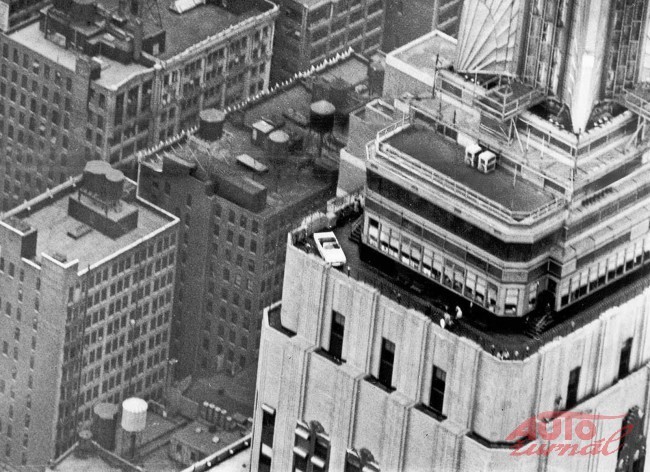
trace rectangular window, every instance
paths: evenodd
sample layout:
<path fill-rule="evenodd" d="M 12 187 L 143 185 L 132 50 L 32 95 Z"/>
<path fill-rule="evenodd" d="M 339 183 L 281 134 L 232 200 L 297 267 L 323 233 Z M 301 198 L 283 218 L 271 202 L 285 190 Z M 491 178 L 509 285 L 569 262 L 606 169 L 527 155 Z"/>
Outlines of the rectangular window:
<path fill-rule="evenodd" d="M 259 465 L 258 470 L 261 472 L 270 472 L 272 460 L 272 449 L 274 437 L 275 419 L 276 414 L 274 409 L 262 404 L 262 428 L 261 447 L 259 459 Z"/>
<path fill-rule="evenodd" d="M 382 338 L 379 372 L 378 378 L 379 382 L 387 388 L 391 389 L 395 352 L 395 344 L 387 339 L 386 338 Z"/>
<path fill-rule="evenodd" d="M 618 377 L 620 379 L 625 377 L 629 374 L 630 370 L 630 365 L 632 345 L 633 338 L 629 338 L 625 340 L 625 341 L 621 349 L 620 354 L 619 366 Z"/>
<path fill-rule="evenodd" d="M 342 352 L 344 335 L 345 325 L 345 317 L 336 311 L 332 311 L 332 315 L 331 330 L 330 335 L 329 352 L 333 357 L 339 360 L 342 360 Z"/>
<path fill-rule="evenodd" d="M 578 399 L 578 391 L 581 367 L 577 367 L 570 371 L 568 386 L 567 391 L 566 409 L 570 409 L 574 407 L 577 403 Z"/>
<path fill-rule="evenodd" d="M 446 372 L 438 367 L 434 365 L 433 370 L 429 402 L 429 406 L 436 414 L 442 415 L 444 400 L 444 396 L 446 384 Z"/>

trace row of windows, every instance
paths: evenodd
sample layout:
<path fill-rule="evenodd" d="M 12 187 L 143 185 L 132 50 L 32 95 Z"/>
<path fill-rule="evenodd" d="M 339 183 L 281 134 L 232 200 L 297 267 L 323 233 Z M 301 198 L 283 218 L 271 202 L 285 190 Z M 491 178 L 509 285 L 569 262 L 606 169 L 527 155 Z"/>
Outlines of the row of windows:
<path fill-rule="evenodd" d="M 616 280 L 625 274 L 636 269 L 642 265 L 650 262 L 650 235 L 643 240 L 637 241 L 611 254 L 607 258 L 596 263 L 585 269 L 579 271 L 570 278 L 563 280 L 560 286 L 560 306 L 563 307 Z"/>
<path fill-rule="evenodd" d="M 385 223 L 370 218 L 368 226 L 367 239 L 370 245 L 376 247 L 393 258 L 420 272 L 429 278 L 450 288 L 494 312 L 502 311 L 497 305 L 499 290 L 498 286 L 488 281 L 484 274 L 467 269 L 444 257 L 441 253 L 412 240 Z M 506 296 L 508 300 L 503 310 L 510 315 L 517 309 L 517 300 L 520 293 L 515 289 L 510 289 Z M 536 303 L 536 295 L 533 299 Z"/>

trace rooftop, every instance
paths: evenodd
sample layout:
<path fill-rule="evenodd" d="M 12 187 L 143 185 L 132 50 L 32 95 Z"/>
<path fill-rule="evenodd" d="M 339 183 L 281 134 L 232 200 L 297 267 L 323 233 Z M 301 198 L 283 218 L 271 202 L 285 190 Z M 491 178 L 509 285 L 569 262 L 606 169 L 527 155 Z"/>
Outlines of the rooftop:
<path fill-rule="evenodd" d="M 220 429 L 215 432 L 210 432 L 207 425 L 202 422 L 194 421 L 172 435 L 172 439 L 184 444 L 206 456 L 210 455 L 240 439 L 244 435 L 239 431 L 235 430 L 231 431 Z"/>
<path fill-rule="evenodd" d="M 235 111 L 229 113 L 225 123 L 223 137 L 216 142 L 203 141 L 197 135 L 181 137 L 171 144 L 162 144 L 154 151 L 140 157 L 142 164 L 161 173 L 165 156 L 172 156 L 192 164 L 200 160 L 198 176 L 207 180 L 206 174 L 223 175 L 237 179 L 247 179 L 265 187 L 267 191 L 266 206 L 262 212 L 270 213 L 299 201 L 334 184 L 340 150 L 347 140 L 347 127 L 343 124 L 336 124 L 332 136 L 325 136 L 322 153 L 322 157 L 318 157 L 318 136 L 309 129 L 310 105 L 314 101 L 312 93 L 315 77 L 326 81 L 343 80 L 351 87 L 367 80 L 367 62 L 355 54 L 329 60 L 322 71 L 301 74 L 301 78 L 291 81 L 256 99 L 237 106 Z M 284 165 L 272 162 L 264 146 L 254 143 L 252 137 L 253 125 L 263 120 L 289 134 L 291 141 L 289 155 Z M 239 163 L 237 157 L 246 155 L 268 168 L 269 172 L 258 172 Z M 351 90 L 348 94 L 348 104 L 356 102 L 360 106 L 373 98 L 368 93 Z"/>
<path fill-rule="evenodd" d="M 197 6 L 181 14 L 175 13 L 168 8 L 168 2 L 160 2 L 158 6 L 144 8 L 143 17 L 145 31 L 158 29 L 159 19 L 162 24 L 162 29 L 166 30 L 166 50 L 156 57 L 162 60 L 166 60 L 182 52 L 209 37 L 224 31 L 233 26 L 273 8 L 273 4 L 262 0 L 253 7 L 239 14 L 234 13 L 217 5 L 217 2 L 208 2 Z M 99 0 L 101 4 L 109 11 L 118 11 L 120 0 Z"/>
<path fill-rule="evenodd" d="M 107 236 L 95 228 L 75 239 L 69 233 L 83 226 L 82 222 L 70 215 L 68 210 L 69 200 L 79 200 L 78 189 L 80 178 L 78 177 L 16 208 L 5 215 L 5 222 L 16 228 L 15 219 L 37 231 L 37 240 L 35 261 L 41 263 L 42 253 L 59 260 L 64 256 L 67 263 L 78 260 L 80 270 L 103 260 L 176 221 L 176 218 L 138 198 L 129 198 L 129 202 L 123 201 L 117 216 L 137 209 L 137 226 L 116 239 Z M 128 180 L 125 185 L 134 188 L 134 183 Z M 82 197 L 81 201 L 86 202 L 89 197 Z M 113 210 L 109 210 L 109 217 L 113 216 Z"/>
<path fill-rule="evenodd" d="M 226 410 L 231 414 L 239 414 L 248 417 L 254 414 L 253 410 L 256 380 L 257 364 L 251 364 L 242 371 L 237 373 L 233 376 L 226 372 L 220 372 L 210 377 L 193 380 L 190 386 L 184 393 L 186 397 L 199 403 L 206 401 L 212 403 L 221 408 Z"/>
<path fill-rule="evenodd" d="M 390 53 L 387 57 L 387 62 L 390 63 L 395 59 L 399 61 L 404 65 L 409 66 L 433 78 L 436 70 L 440 68 L 447 68 L 453 64 L 456 56 L 457 40 L 447 35 L 440 31 L 436 30 L 405 45 Z"/>
<path fill-rule="evenodd" d="M 493 173 L 485 174 L 464 164 L 464 148 L 425 126 L 412 125 L 387 139 L 385 142 L 399 151 L 416 159 L 427 166 L 514 212 L 530 212 L 554 201 L 554 195 L 526 181 L 515 179 L 512 173 L 507 172 L 499 165 Z"/>
<path fill-rule="evenodd" d="M 406 307 L 420 311 L 438 324 L 447 309 L 451 314 L 454 306 L 462 308 L 463 318 L 451 327 L 452 332 L 475 342 L 487 352 L 500 358 L 514 360 L 526 358 L 558 337 L 565 336 L 596 319 L 608 309 L 619 305 L 643 292 L 650 284 L 650 265 L 633 272 L 608 286 L 607 292 L 598 291 L 561 311 L 544 314 L 542 306 L 523 318 L 505 318 L 497 316 L 477 305 L 470 306 L 469 301 L 456 293 L 360 242 L 362 215 L 354 213 L 349 206 L 338 211 L 338 222 L 333 230 L 347 258 L 346 268 L 330 269 L 343 271 L 349 276 L 379 290 L 381 294 Z M 302 250 L 320 258 L 311 235 L 305 241 L 296 241 L 295 245 Z"/>
<path fill-rule="evenodd" d="M 43 33 L 39 28 L 39 22 L 34 22 L 7 35 L 13 40 L 29 49 L 34 51 L 72 71 L 75 71 L 76 65 L 76 56 L 74 52 L 61 47 L 54 43 L 46 39 Z"/>
<path fill-rule="evenodd" d="M 47 471 L 66 472 L 141 472 L 144 470 L 130 463 L 124 459 L 103 448 L 98 444 L 91 440 L 84 443 L 84 439 L 76 443 L 50 466 L 46 469 Z"/>

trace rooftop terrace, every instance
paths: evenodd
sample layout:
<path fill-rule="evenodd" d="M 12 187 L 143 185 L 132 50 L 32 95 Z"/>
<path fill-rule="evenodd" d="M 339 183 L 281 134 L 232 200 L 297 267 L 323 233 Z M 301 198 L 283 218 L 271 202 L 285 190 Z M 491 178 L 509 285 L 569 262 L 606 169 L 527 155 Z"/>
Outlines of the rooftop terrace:
<path fill-rule="evenodd" d="M 47 193 L 27 202 L 6 214 L 4 221 L 14 227 L 18 225 L 10 220 L 15 216 L 21 223 L 37 231 L 37 240 L 35 262 L 41 263 L 43 253 L 57 260 L 65 258 L 63 264 L 78 260 L 80 271 L 85 269 L 120 251 L 157 231 L 161 230 L 175 221 L 173 216 L 166 214 L 140 199 L 131 199 L 129 203 L 122 206 L 122 213 L 129 206 L 138 211 L 137 225 L 134 229 L 115 239 L 109 237 L 94 228 L 76 239 L 69 234 L 84 224 L 68 214 L 68 199 L 78 199 L 77 188 L 79 177 L 51 191 L 51 198 Z M 84 202 L 88 197 L 81 197 Z"/>
<path fill-rule="evenodd" d="M 359 241 L 363 216 L 353 212 L 349 206 L 337 211 L 338 221 L 333 230 L 347 258 L 346 266 L 338 269 L 348 276 L 374 287 L 383 295 L 404 306 L 422 312 L 438 325 L 446 310 L 452 315 L 456 306 L 462 308 L 463 318 L 452 325 L 450 331 L 475 342 L 487 352 L 500 358 L 514 360 L 526 358 L 558 337 L 565 336 L 596 319 L 608 309 L 619 305 L 643 292 L 650 284 L 650 266 L 635 271 L 608 286 L 607 293 L 599 291 L 559 312 L 547 311 L 538 304 L 539 308 L 523 318 L 506 318 L 500 317 L 477 305 L 471 306 L 467 299 Z M 306 240 L 296 240 L 295 245 L 302 250 L 319 258 L 313 239 L 310 234 Z"/>
<path fill-rule="evenodd" d="M 450 37 L 439 31 L 434 31 L 412 42 L 405 45 L 389 54 L 386 61 L 391 61 L 395 59 L 404 65 L 409 66 L 433 78 L 435 71 L 439 68 L 446 68 L 453 65 L 456 56 L 457 42 L 454 38 Z"/>
<path fill-rule="evenodd" d="M 424 127 L 416 126 L 411 126 L 389 138 L 384 142 L 399 151 L 418 160 L 423 164 L 492 200 L 512 211 L 524 213 L 533 211 L 538 208 L 554 201 L 554 195 L 539 188 L 528 182 L 514 179 L 512 174 L 498 166 L 493 173 L 485 174 L 464 164 L 464 148 L 432 130 Z"/>

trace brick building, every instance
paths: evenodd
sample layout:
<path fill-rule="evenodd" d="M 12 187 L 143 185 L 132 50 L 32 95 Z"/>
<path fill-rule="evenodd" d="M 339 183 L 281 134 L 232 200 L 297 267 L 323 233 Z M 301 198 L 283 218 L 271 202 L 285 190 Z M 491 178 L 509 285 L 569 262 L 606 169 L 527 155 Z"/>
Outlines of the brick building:
<path fill-rule="evenodd" d="M 173 352 L 179 361 L 178 373 L 208 376 L 221 369 L 231 372 L 238 371 L 257 362 L 262 308 L 280 299 L 285 249 L 285 233 L 316 209 L 324 209 L 326 200 L 335 194 L 339 150 L 346 141 L 347 123 L 343 114 L 325 143 L 322 156 L 317 158 L 317 137 L 309 126 L 310 104 L 328 93 L 328 84 L 343 81 L 348 91 L 345 99 L 340 101 L 341 111 L 358 108 L 372 98 L 367 92 L 357 93 L 354 89 L 367 83 L 368 62 L 356 54 L 349 55 L 251 102 L 228 115 L 222 137 L 211 142 L 204 142 L 201 134 L 183 135 L 169 143 L 161 143 L 155 151 L 142 153 L 139 177 L 139 194 L 181 218 L 179 254 L 179 279 L 174 306 L 175 316 Z M 291 135 L 290 165 L 276 164 L 264 143 L 274 129 Z M 212 175 L 205 175 L 206 170 L 212 168 Z M 182 167 L 174 163 L 180 159 Z"/>
<path fill-rule="evenodd" d="M 279 0 L 280 14 L 277 21 L 278 26 L 274 46 L 274 58 L 272 66 L 272 82 L 284 81 L 298 72 L 306 70 L 319 63 L 324 59 L 345 51 L 351 47 L 358 53 L 371 57 L 381 45 L 384 22 L 384 0 L 345 0 L 334 2 L 327 0 Z"/>
<path fill-rule="evenodd" d="M 88 424 L 93 406 L 97 401 L 117 402 L 132 395 L 158 399 L 165 385 L 175 267 L 177 219 L 135 195 L 136 185 L 102 161 L 90 162 L 83 176 L 72 179 L 6 214 L 0 223 L 0 297 L 2 302 L 0 372 L 0 437 L 2 461 L 16 466 L 41 467 L 70 447 L 77 439 L 78 428 Z"/>
<path fill-rule="evenodd" d="M 5 152 L 1 160 L 3 171 L 0 177 L 0 208 L 5 211 L 81 172 L 86 160 L 101 159 L 116 165 L 128 160 L 137 152 L 196 124 L 200 110 L 207 107 L 231 105 L 265 90 L 268 85 L 276 6 L 266 1 L 239 3 L 228 8 L 213 3 L 197 5 L 179 0 L 170 7 L 135 0 L 129 3 L 107 0 L 99 4 L 55 2 L 42 10 L 38 20 L 1 35 L 0 80 L 0 142 Z"/>

